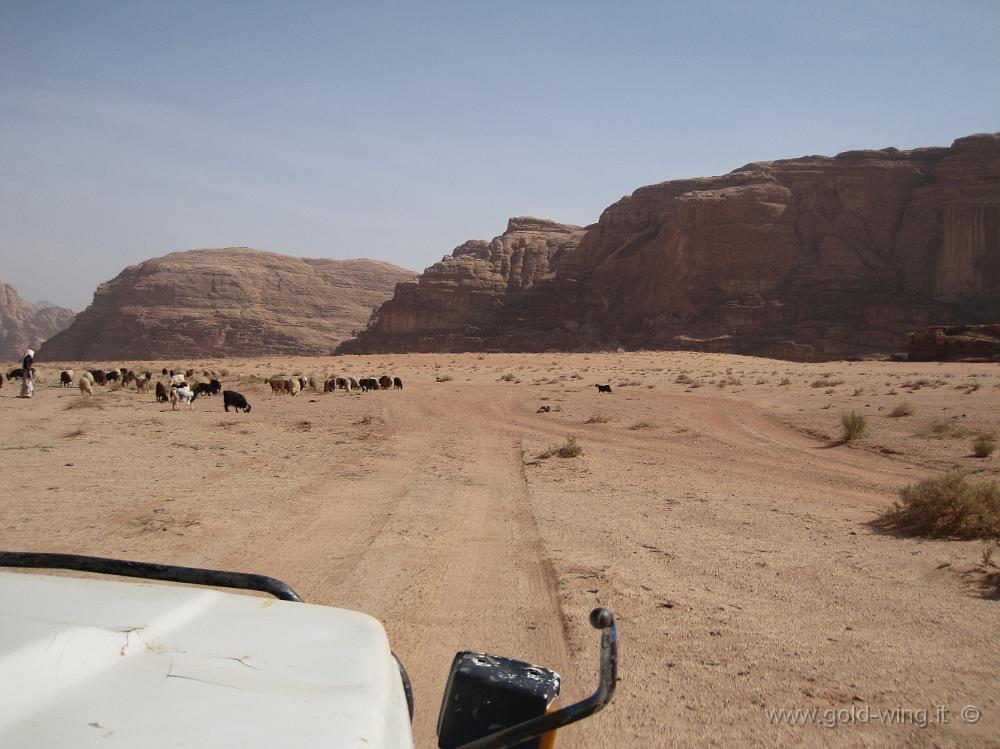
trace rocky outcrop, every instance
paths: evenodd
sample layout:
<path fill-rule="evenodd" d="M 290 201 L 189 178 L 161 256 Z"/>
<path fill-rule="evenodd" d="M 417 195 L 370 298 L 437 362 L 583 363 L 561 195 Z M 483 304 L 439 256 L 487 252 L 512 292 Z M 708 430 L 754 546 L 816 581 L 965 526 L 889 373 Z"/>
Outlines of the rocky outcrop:
<path fill-rule="evenodd" d="M 428 268 L 414 281 L 398 284 L 392 299 L 383 304 L 356 341 L 343 343 L 337 351 L 344 353 L 376 350 L 387 351 L 467 350 L 481 348 L 487 340 L 492 347 L 503 347 L 507 326 L 518 319 L 520 309 L 534 309 L 538 289 L 551 283 L 554 269 L 564 256 L 576 250 L 584 233 L 582 228 L 530 217 L 510 218 L 506 232 L 490 241 L 468 241 L 457 247 L 451 254 Z"/>
<path fill-rule="evenodd" d="M 14 287 L 5 283 L 0 283 L 0 361 L 20 361 L 27 349 L 38 350 L 44 341 L 70 325 L 75 314 L 72 310 L 47 303 L 34 304 L 22 298 Z"/>
<path fill-rule="evenodd" d="M 644 187 L 606 209 L 596 224 L 549 256 L 547 271 L 526 288 L 507 288 L 491 275 L 472 272 L 464 285 L 443 286 L 436 281 L 467 254 L 485 254 L 501 267 L 505 239 L 518 233 L 516 223 L 492 243 L 466 243 L 411 284 L 401 286 L 358 339 L 341 346 L 346 351 L 514 349 L 518 350 L 628 348 L 695 349 L 813 359 L 897 351 L 906 332 L 935 324 L 984 323 L 1000 320 L 1000 133 L 961 138 L 947 148 L 864 151 L 749 164 L 723 176 L 673 181 Z"/>
<path fill-rule="evenodd" d="M 990 325 L 939 326 L 908 333 L 905 338 L 907 357 L 910 361 L 1000 361 L 1000 324 Z"/>
<path fill-rule="evenodd" d="M 368 260 L 338 260 L 297 258 L 245 248 L 226 248 L 176 252 L 126 268 L 116 278 L 99 286 L 89 307 L 79 314 L 71 327 L 46 342 L 39 352 L 39 359 L 51 361 L 82 360 L 152 359 L 186 357 L 331 354 L 338 343 L 365 325 L 373 310 L 390 297 L 396 283 L 413 278 L 414 273 L 387 263 Z"/>

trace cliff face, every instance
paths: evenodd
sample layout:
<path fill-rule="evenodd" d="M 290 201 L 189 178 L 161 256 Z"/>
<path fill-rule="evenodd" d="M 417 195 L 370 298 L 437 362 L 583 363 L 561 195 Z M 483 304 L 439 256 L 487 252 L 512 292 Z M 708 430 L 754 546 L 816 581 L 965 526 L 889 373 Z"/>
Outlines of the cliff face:
<path fill-rule="evenodd" d="M 447 315 L 438 315 L 440 267 L 458 262 L 467 247 L 486 247 L 486 243 L 467 243 L 412 284 L 400 288 L 369 330 L 342 348 L 353 351 L 506 349 L 510 350 L 583 349 L 610 347 L 689 348 L 809 359 L 900 350 L 906 331 L 938 324 L 996 322 L 1000 317 L 1000 133 L 959 138 L 950 148 L 867 151 L 750 164 L 720 177 L 672 181 L 645 187 L 606 209 L 580 240 L 549 256 L 549 272 L 527 289 L 490 286 L 490 315 L 471 302 L 485 287 L 480 278 L 450 290 Z"/>
<path fill-rule="evenodd" d="M 297 355 L 330 354 L 338 343 L 366 323 L 373 309 L 390 297 L 395 283 L 413 278 L 413 273 L 387 263 L 368 260 L 333 260 L 297 258 L 245 248 L 229 248 L 177 252 L 128 267 L 114 279 L 97 287 L 92 304 L 79 314 L 71 327 L 47 341 L 38 353 L 41 360 L 100 360 L 214 356 Z"/>
<path fill-rule="evenodd" d="M 33 304 L 22 298 L 14 287 L 5 283 L 0 283 L 0 361 L 20 361 L 29 348 L 37 351 L 45 340 L 71 324 L 75 314 L 72 310 L 52 305 Z"/>
<path fill-rule="evenodd" d="M 360 333 L 358 340 L 341 344 L 338 352 L 467 350 L 481 347 L 486 342 L 495 347 L 505 345 L 507 327 L 518 320 L 521 309 L 534 309 L 533 300 L 539 289 L 551 284 L 555 267 L 578 247 L 584 232 L 582 228 L 530 217 L 510 218 L 506 232 L 490 241 L 468 241 L 456 248 L 453 253 L 425 270 L 416 281 L 398 284 L 392 299 L 383 304 L 367 330 Z"/>

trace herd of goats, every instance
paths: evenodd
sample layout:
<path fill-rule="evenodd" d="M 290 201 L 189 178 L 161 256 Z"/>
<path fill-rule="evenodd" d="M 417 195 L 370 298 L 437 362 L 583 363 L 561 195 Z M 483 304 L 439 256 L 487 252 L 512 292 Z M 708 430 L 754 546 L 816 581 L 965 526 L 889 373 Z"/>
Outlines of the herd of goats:
<path fill-rule="evenodd" d="M 163 368 L 161 372 L 162 379 L 155 380 L 156 402 L 170 402 L 175 411 L 181 403 L 190 406 L 197 397 L 222 395 L 226 413 L 232 407 L 247 414 L 251 408 L 244 395 L 236 391 L 222 390 L 221 375 L 214 371 L 204 370 L 201 375 L 208 381 L 201 381 L 193 369 L 179 371 Z M 116 383 L 122 387 L 134 385 L 138 393 L 149 393 L 154 379 L 152 371 L 138 373 L 127 367 L 107 371 L 100 369 L 84 371 L 75 382 L 83 396 L 94 395 L 93 387 Z M 401 378 L 386 375 L 376 378 L 337 377 L 332 375 L 322 379 L 322 390 L 327 393 L 337 390 L 365 392 L 382 389 L 403 389 Z M 307 389 L 319 390 L 320 380 L 312 376 L 274 376 L 263 381 L 272 388 L 272 393 L 294 395 Z M 72 387 L 77 374 L 71 369 L 61 370 L 59 377 L 60 387 Z M 21 379 L 23 370 L 16 368 L 6 373 L 9 380 Z M 4 379 L 0 375 L 0 388 Z"/>

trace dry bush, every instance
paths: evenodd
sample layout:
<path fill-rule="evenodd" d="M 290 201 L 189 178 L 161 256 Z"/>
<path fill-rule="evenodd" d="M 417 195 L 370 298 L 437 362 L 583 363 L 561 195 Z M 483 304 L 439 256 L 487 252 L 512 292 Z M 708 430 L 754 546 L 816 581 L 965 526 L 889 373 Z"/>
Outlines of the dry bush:
<path fill-rule="evenodd" d="M 909 533 L 941 537 L 946 536 L 962 538 L 992 538 L 1000 536 L 1000 486 L 995 482 L 969 482 L 962 473 L 952 472 L 941 476 L 928 479 L 904 487 L 900 492 L 901 499 L 883 514 L 883 523 Z"/>
<path fill-rule="evenodd" d="M 547 459 L 556 456 L 563 458 L 572 458 L 577 457 L 583 454 L 583 448 L 579 444 L 575 436 L 568 436 L 566 444 L 556 447 L 551 447 L 538 455 L 536 459 Z"/>
<path fill-rule="evenodd" d="M 779 384 L 781 386 L 787 386 L 791 384 L 791 380 L 787 377 L 783 377 Z"/>
<path fill-rule="evenodd" d="M 448 382 L 453 380 L 453 377 L 449 375 L 437 375 L 435 378 L 436 382 Z"/>
<path fill-rule="evenodd" d="M 989 457 L 996 450 L 996 441 L 994 435 L 983 433 L 976 438 L 973 443 L 973 452 L 976 457 L 983 458 Z"/>
<path fill-rule="evenodd" d="M 499 378 L 500 381 L 508 382 L 512 382 L 516 379 L 514 374 L 510 373 L 506 373 Z"/>
<path fill-rule="evenodd" d="M 78 428 L 63 435 L 64 438 L 76 438 L 82 436 L 86 434 L 86 430 L 82 428 Z"/>
<path fill-rule="evenodd" d="M 917 436 L 928 438 L 948 438 L 959 439 L 971 436 L 973 432 L 968 428 L 952 421 L 935 420 L 917 432 Z"/>
<path fill-rule="evenodd" d="M 628 428 L 631 430 L 654 429 L 659 427 L 655 424 L 650 422 L 641 421 L 633 424 Z"/>
<path fill-rule="evenodd" d="M 104 406 L 103 403 L 92 396 L 86 396 L 79 399 L 74 400 L 65 407 L 65 410 L 72 410 L 84 408 L 93 408 L 103 410 Z"/>
<path fill-rule="evenodd" d="M 829 388 L 838 386 L 844 384 L 844 380 L 822 378 L 814 381 L 809 385 L 813 388 Z"/>
<path fill-rule="evenodd" d="M 593 414 L 584 423 L 588 424 L 603 423 L 607 423 L 611 421 L 611 417 L 604 415 Z"/>
<path fill-rule="evenodd" d="M 914 413 L 914 407 L 908 402 L 904 401 L 893 408 L 893 409 L 889 414 L 890 417 L 900 417 L 909 416 Z"/>
<path fill-rule="evenodd" d="M 841 421 L 843 429 L 843 442 L 849 442 L 864 437 L 868 432 L 868 428 L 866 420 L 864 416 L 854 411 L 841 413 Z"/>

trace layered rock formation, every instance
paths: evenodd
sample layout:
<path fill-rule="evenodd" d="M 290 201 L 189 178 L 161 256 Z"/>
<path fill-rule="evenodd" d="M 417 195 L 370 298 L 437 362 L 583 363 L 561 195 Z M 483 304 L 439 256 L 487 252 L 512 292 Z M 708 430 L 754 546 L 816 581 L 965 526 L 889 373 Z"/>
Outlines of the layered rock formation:
<path fill-rule="evenodd" d="M 383 304 L 356 342 L 341 344 L 340 353 L 367 350 L 402 351 L 464 350 L 483 346 L 504 347 L 507 327 L 517 323 L 521 310 L 535 309 L 534 297 L 540 286 L 552 281 L 554 269 L 566 255 L 577 248 L 584 233 L 582 228 L 529 217 L 511 218 L 505 233 L 489 242 L 474 240 L 463 243 L 441 261 L 426 269 L 417 280 L 399 284 L 392 299 Z"/>
<path fill-rule="evenodd" d="M 986 325 L 938 326 L 908 333 L 905 339 L 908 359 L 912 361 L 1000 361 L 1000 324 Z"/>
<path fill-rule="evenodd" d="M 982 134 L 956 140 L 950 148 L 865 151 L 748 164 L 724 176 L 672 181 L 642 188 L 606 209 L 580 239 L 576 228 L 562 227 L 567 240 L 548 255 L 548 268 L 525 285 L 507 285 L 505 272 L 517 280 L 510 245 L 521 230 L 517 220 L 493 243 L 466 243 L 411 284 L 402 285 L 357 340 L 344 343 L 340 350 L 360 352 L 394 351 L 594 349 L 615 347 L 711 350 L 809 359 L 900 350 L 905 332 L 931 325 L 1000 321 L 1000 134 Z M 483 264 L 469 263 L 470 253 Z"/>
<path fill-rule="evenodd" d="M 72 310 L 46 303 L 34 304 L 22 298 L 14 287 L 5 283 L 0 283 L 0 361 L 20 361 L 27 349 L 38 350 L 44 341 L 70 325 L 75 314 Z"/>
<path fill-rule="evenodd" d="M 245 248 L 227 248 L 176 252 L 126 268 L 116 278 L 99 286 L 89 307 L 79 314 L 71 327 L 47 341 L 38 353 L 41 360 L 103 360 L 187 357 L 331 354 L 338 343 L 365 325 L 373 310 L 391 296 L 394 285 L 415 275 L 411 272 L 387 263 L 368 260 L 338 260 L 297 258 Z"/>

